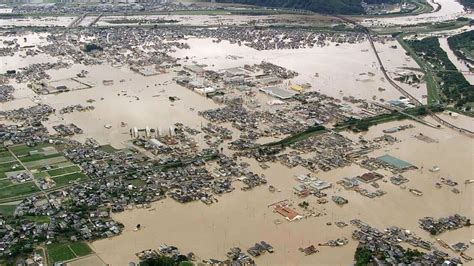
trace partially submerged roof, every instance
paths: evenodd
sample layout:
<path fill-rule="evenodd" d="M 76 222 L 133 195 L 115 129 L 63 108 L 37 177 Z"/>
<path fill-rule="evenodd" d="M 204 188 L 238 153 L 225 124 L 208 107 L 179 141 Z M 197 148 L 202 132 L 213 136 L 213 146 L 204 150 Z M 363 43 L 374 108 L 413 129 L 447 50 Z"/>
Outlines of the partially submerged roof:
<path fill-rule="evenodd" d="M 415 166 L 407 162 L 397 158 L 387 154 L 377 158 L 378 160 L 388 164 L 398 169 L 402 169 L 401 170 L 410 168 L 415 167 Z"/>
<path fill-rule="evenodd" d="M 267 87 L 265 88 L 261 88 L 260 90 L 265 93 L 277 98 L 282 99 L 280 100 L 288 99 L 292 98 L 296 93 L 292 91 L 283 89 L 276 87 Z"/>

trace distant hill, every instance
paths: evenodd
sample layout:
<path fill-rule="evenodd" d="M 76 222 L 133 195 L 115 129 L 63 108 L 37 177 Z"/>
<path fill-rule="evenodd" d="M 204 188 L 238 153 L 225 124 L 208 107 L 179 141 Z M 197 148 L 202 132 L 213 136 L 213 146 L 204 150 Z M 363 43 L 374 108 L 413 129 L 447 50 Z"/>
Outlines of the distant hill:
<path fill-rule="evenodd" d="M 254 5 L 269 7 L 292 8 L 297 9 L 301 9 L 313 11 L 318 13 L 337 14 L 360 14 L 364 12 L 364 10 L 361 4 L 361 0 L 216 0 L 216 2 L 225 3 L 234 3 Z"/>
<path fill-rule="evenodd" d="M 401 2 L 401 0 L 365 0 L 364 2 L 368 4 L 397 4 Z"/>
<path fill-rule="evenodd" d="M 319 13 L 334 14 L 361 14 L 365 11 L 362 6 L 361 0 L 216 0 L 216 2 L 225 3 L 233 3 L 254 5 L 268 7 L 273 7 L 290 8 L 307 10 Z M 364 2 L 368 4 L 383 4 L 381 3 L 391 4 L 400 3 L 402 0 L 365 0 Z M 474 1 L 474 0 L 462 0 L 465 1 Z"/>
<path fill-rule="evenodd" d="M 466 7 L 470 9 L 474 9 L 474 0 L 460 0 L 460 3 Z"/>

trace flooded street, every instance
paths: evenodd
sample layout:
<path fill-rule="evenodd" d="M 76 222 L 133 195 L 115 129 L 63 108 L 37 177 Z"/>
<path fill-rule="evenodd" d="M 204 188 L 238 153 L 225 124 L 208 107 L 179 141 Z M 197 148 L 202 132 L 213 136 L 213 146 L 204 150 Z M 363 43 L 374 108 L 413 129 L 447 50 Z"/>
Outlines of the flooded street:
<path fill-rule="evenodd" d="M 336 45 L 332 43 L 325 47 L 321 47 L 293 50 L 256 51 L 248 47 L 229 43 L 225 41 L 218 44 L 206 39 L 190 39 L 188 42 L 192 48 L 175 52 L 173 56 L 180 58 L 188 57 L 189 61 L 183 61 L 188 64 L 192 61 L 206 65 L 213 70 L 219 70 L 267 61 L 300 73 L 297 77 L 292 80 L 292 84 L 299 84 L 308 83 L 312 85 L 311 89 L 333 97 L 341 99 L 345 96 L 351 96 L 362 99 L 396 99 L 401 95 L 395 90 L 391 89 L 390 85 L 385 81 L 368 42 L 353 44 L 344 44 Z M 416 63 L 405 56 L 403 50 L 388 48 L 397 42 L 392 42 L 380 46 L 381 56 L 387 58 L 387 66 L 390 71 L 397 71 L 402 67 L 417 67 Z M 409 91 L 421 99 L 426 92 L 423 87 L 418 89 L 408 86 L 402 85 Z M 378 89 L 385 88 L 384 92 Z"/>
<path fill-rule="evenodd" d="M 273 18 L 282 17 L 279 15 L 268 15 L 264 17 L 260 16 L 236 15 L 225 14 L 225 12 L 220 12 L 224 14 L 214 15 L 175 15 L 171 14 L 167 15 L 129 15 L 125 16 L 115 15 L 108 15 L 101 18 L 97 23 L 98 26 L 125 26 L 136 25 L 138 21 L 152 21 L 161 20 L 166 22 L 163 24 L 174 25 L 172 24 L 193 26 L 202 25 L 212 26 L 223 25 L 244 25 L 255 20 L 265 23 L 272 23 Z M 456 0 L 434 0 L 434 3 L 429 0 L 427 1 L 436 10 L 438 4 L 442 6 L 438 11 L 411 16 L 400 16 L 377 18 L 367 18 L 362 23 L 366 25 L 377 25 L 381 26 L 398 25 L 410 25 L 424 23 L 440 22 L 455 19 L 459 17 L 463 17 L 474 18 L 473 12 L 466 12 L 461 4 Z M 0 18 L 0 26 L 5 27 L 38 26 L 36 27 L 53 26 L 59 26 L 66 27 L 76 18 L 73 16 L 60 16 L 58 17 L 48 16 L 43 17 L 5 18 Z M 83 22 L 83 26 L 87 26 L 89 22 L 93 21 L 94 16 L 89 16 Z M 9 13 L 12 9 L 0 9 L 0 13 Z M 118 20 L 119 23 L 113 22 Z"/>
<path fill-rule="evenodd" d="M 334 188 L 327 193 L 341 195 L 348 199 L 351 204 L 343 207 L 335 206 L 333 202 L 323 205 L 317 205 L 314 199 L 304 199 L 327 215 L 320 217 L 311 217 L 300 221 L 275 224 L 275 220 L 281 220 L 280 216 L 266 206 L 284 199 L 289 199 L 295 203 L 302 201 L 293 192 L 292 187 L 298 184 L 295 179 L 297 175 L 307 173 L 303 168 L 289 169 L 278 164 L 272 164 L 271 169 L 263 170 L 253 163 L 253 170 L 264 173 L 269 178 L 269 182 L 282 191 L 273 193 L 264 188 L 258 188 L 247 192 L 237 191 L 219 198 L 219 204 L 209 206 L 199 203 L 179 204 L 170 200 L 164 200 L 153 204 L 151 209 L 139 209 L 114 215 L 114 219 L 124 223 L 126 230 L 122 235 L 114 238 L 94 242 L 92 246 L 99 256 L 114 265 L 118 265 L 120 261 L 134 260 L 134 253 L 147 248 L 157 248 L 160 243 L 172 244 L 187 252 L 192 251 L 204 258 L 222 258 L 227 250 L 234 246 L 250 246 L 263 239 L 275 247 L 275 254 L 267 254 L 256 259 L 257 264 L 268 265 L 311 265 L 315 261 L 327 265 L 347 265 L 352 263 L 356 246 L 352 241 L 347 246 L 335 248 L 322 247 L 319 254 L 311 256 L 303 256 L 297 248 L 320 243 L 349 234 L 352 230 L 351 226 L 342 229 L 334 226 L 335 221 L 346 221 L 356 218 L 382 229 L 391 226 L 401 226 L 425 238 L 435 240 L 429 234 L 418 227 L 417 219 L 426 216 L 444 216 L 447 209 L 451 213 L 472 213 L 473 189 L 467 185 L 462 193 L 453 197 L 453 193 L 447 188 L 437 189 L 433 185 L 441 177 L 447 175 L 461 183 L 474 172 L 474 140 L 461 136 L 449 136 L 445 132 L 416 124 L 415 128 L 394 134 L 402 142 L 388 149 L 378 151 L 375 155 L 391 154 L 414 164 L 421 169 L 408 172 L 404 175 L 410 179 L 408 186 L 422 190 L 425 195 L 417 198 L 408 191 L 389 183 L 380 183 L 381 188 L 389 192 L 384 197 L 373 199 L 365 198 L 352 191 L 347 191 L 335 183 L 345 177 L 361 174 L 367 171 L 356 166 L 316 174 L 319 178 L 333 183 Z M 467 228 L 441 236 L 447 241 L 460 236 L 466 241 L 470 239 L 474 233 L 474 229 Z M 436 144 L 428 144 L 414 138 L 419 132 L 439 140 Z M 373 137 L 382 134 L 382 130 L 400 124 L 396 122 L 375 127 L 370 133 Z M 442 170 L 436 174 L 427 170 L 437 164 Z M 143 230 L 137 231 L 132 230 L 139 222 L 142 226 Z M 441 152 L 450 157 L 449 161 L 440 159 Z M 474 255 L 471 249 L 469 255 Z"/>
<path fill-rule="evenodd" d="M 428 105 L 427 79 L 417 63 L 397 40 L 397 26 L 376 35 L 379 26 L 442 22 L 473 15 L 455 0 L 429 0 L 436 12 L 411 16 L 360 17 L 354 22 L 328 15 L 289 14 L 257 9 L 235 15 L 223 8 L 165 5 L 145 13 L 135 5 L 103 5 L 91 12 L 90 6 L 71 6 L 71 15 L 55 16 L 59 9 L 37 16 L 3 16 L 0 21 L 0 93 L 0 204 L 11 204 L 12 236 L 43 250 L 45 265 L 124 265 L 144 259 L 137 254 L 145 250 L 158 250 L 164 244 L 177 247 L 182 255 L 195 254 L 195 265 L 209 265 L 211 259 L 245 264 L 227 253 L 237 246 L 258 265 L 352 265 L 360 262 L 355 249 L 364 248 L 373 260 L 389 264 L 413 259 L 414 264 L 435 265 L 444 260 L 460 261 L 470 265 L 469 256 L 474 258 L 474 247 L 467 248 L 463 254 L 454 251 L 453 244 L 470 242 L 474 237 L 474 227 L 465 222 L 449 228 L 426 228 L 419 220 L 427 217 L 442 218 L 457 215 L 470 219 L 474 216 L 474 118 L 468 115 L 471 102 L 455 106 L 446 91 L 438 105 Z M 407 35 L 411 38 L 438 37 L 443 50 L 472 85 L 474 78 L 467 65 L 456 57 L 446 41 L 448 37 L 473 28 L 466 23 L 438 32 L 425 25 Z M 250 248 L 261 241 L 269 243 L 274 249 L 255 256 Z M 426 255 L 411 259 L 409 249 L 421 251 Z M 32 191 L 16 193 L 13 188 L 25 186 Z M 86 250 L 74 251 L 73 244 L 83 244 Z M 305 254 L 311 246 L 318 252 Z M 0 14 L 13 11 L 0 7 Z M 443 246 L 439 240 L 446 241 L 450 247 Z M 65 245 L 65 251 L 56 246 Z"/>
<path fill-rule="evenodd" d="M 54 26 L 65 27 L 69 25 L 74 19 L 74 17 L 49 17 L 36 17 L 14 18 L 0 18 L 0 27 L 27 27 L 31 26 L 42 27 Z"/>
<path fill-rule="evenodd" d="M 48 123 L 50 127 L 66 120 L 75 123 L 101 143 L 110 143 L 118 147 L 124 147 L 123 142 L 130 138 L 128 129 L 135 126 L 166 129 L 177 122 L 198 126 L 204 121 L 196 115 L 198 111 L 216 107 L 212 100 L 206 99 L 187 89 L 172 83 L 173 73 L 147 77 L 138 74 L 125 67 L 113 67 L 108 65 L 88 66 L 74 64 L 70 68 L 47 71 L 52 81 L 72 78 L 83 69 L 90 73 L 87 80 L 94 84 L 94 88 L 53 95 L 37 96 L 23 85 L 15 85 L 20 89 L 16 91 L 17 100 L 3 105 L 6 110 L 16 108 L 20 105 L 25 107 L 40 103 L 48 104 L 58 109 L 74 104 L 86 105 L 88 100 L 95 100 L 96 109 L 86 113 L 75 113 L 51 119 Z M 217 71 L 228 68 L 241 67 L 247 64 L 256 64 L 265 61 L 280 65 L 300 74 L 284 86 L 307 83 L 311 84 L 311 91 L 316 91 L 340 99 L 349 95 L 359 99 L 374 100 L 387 100 L 398 99 L 401 95 L 384 80 L 368 42 L 336 45 L 332 43 L 324 47 L 290 50 L 257 51 L 251 48 L 224 41 L 218 44 L 209 39 L 200 39 L 192 38 L 187 41 L 191 49 L 179 50 L 171 55 L 181 59 L 183 65 L 196 63 L 207 65 L 208 69 Z M 403 54 L 403 50 L 390 48 L 395 42 L 377 45 L 383 58 L 387 58 L 386 63 L 388 71 L 398 72 L 401 67 L 416 67 L 416 64 Z M 16 55 L 10 60 L 3 63 L 3 71 L 20 68 L 33 63 L 51 62 L 58 59 L 41 54 L 36 56 L 22 58 Z M 419 88 L 400 84 L 420 99 L 426 94 L 424 85 Z M 179 101 L 172 103 L 167 99 L 171 96 L 179 97 Z M 113 85 L 109 86 L 102 84 L 104 80 L 113 80 Z M 91 115 L 97 118 L 98 122 L 88 120 Z M 123 128 L 119 125 L 124 121 L 128 126 Z M 112 129 L 105 129 L 103 125 L 111 125 Z M 270 98 L 264 97 L 261 102 L 267 102 Z M 117 110 L 112 113 L 105 110 Z M 33 38 L 28 43 L 34 43 Z"/>
<path fill-rule="evenodd" d="M 78 103 L 85 105 L 90 98 L 95 101 L 95 110 L 84 113 L 73 113 L 57 119 L 51 119 L 50 124 L 62 123 L 62 119 L 73 122 L 85 130 L 87 137 L 92 136 L 102 143 L 109 143 L 118 148 L 124 147 L 124 141 L 130 140 L 129 129 L 133 127 L 143 128 L 147 126 L 160 129 L 166 131 L 173 124 L 180 122 L 197 128 L 203 121 L 196 112 L 216 106 L 212 101 L 180 86 L 170 84 L 174 74 L 169 74 L 152 77 L 144 77 L 127 69 L 108 66 L 85 67 L 91 74 L 90 79 L 96 83 L 94 88 L 76 91 L 65 94 L 43 96 L 41 102 L 59 108 Z M 75 72 L 79 72 L 84 66 L 74 66 L 70 69 L 55 71 L 51 75 L 56 79 L 70 78 Z M 102 80 L 113 80 L 115 85 L 107 86 L 102 84 Z M 178 101 L 171 103 L 168 97 L 179 97 Z M 121 127 L 121 122 L 125 122 L 128 127 Z M 104 128 L 105 125 L 110 125 L 111 129 Z M 94 116 L 95 120 L 90 120 L 90 116 Z"/>

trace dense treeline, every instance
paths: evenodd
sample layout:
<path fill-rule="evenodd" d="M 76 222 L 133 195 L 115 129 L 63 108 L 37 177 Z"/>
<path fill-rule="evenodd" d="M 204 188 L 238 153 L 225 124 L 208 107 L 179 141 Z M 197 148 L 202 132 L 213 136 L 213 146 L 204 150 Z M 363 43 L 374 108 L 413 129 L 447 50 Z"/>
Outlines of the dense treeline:
<path fill-rule="evenodd" d="M 474 30 L 473 30 L 452 36 L 448 38 L 448 42 L 449 46 L 456 56 L 470 63 L 470 64 L 474 64 L 474 57 L 471 56 L 474 54 Z"/>
<path fill-rule="evenodd" d="M 379 250 L 373 251 L 363 246 L 359 246 L 356 250 L 354 257 L 356 266 L 374 265 L 378 265 L 376 262 L 380 263 L 386 260 L 388 261 L 387 255 L 383 252 Z M 407 250 L 403 250 L 402 257 L 401 259 L 404 263 L 409 265 L 414 264 L 420 264 L 420 261 L 423 261 L 422 258 L 425 254 L 415 249 L 408 248 Z"/>
<path fill-rule="evenodd" d="M 300 9 L 307 10 L 319 13 L 338 14 L 362 14 L 364 11 L 361 0 L 217 0 L 217 2 L 226 3 L 234 3 L 254 5 L 262 6 L 267 7 L 278 7 L 285 8 Z M 393 4 L 400 3 L 402 0 L 365 0 L 364 2 L 368 4 Z"/>
<path fill-rule="evenodd" d="M 365 0 L 364 2 L 368 4 L 397 4 L 401 3 L 401 0 Z"/>
<path fill-rule="evenodd" d="M 409 44 L 414 50 L 419 57 L 426 61 L 431 65 L 437 76 L 441 81 L 441 85 L 442 93 L 446 96 L 448 103 L 454 103 L 457 108 L 465 106 L 466 110 L 470 110 L 470 105 L 464 106 L 468 103 L 474 103 L 474 86 L 469 84 L 462 73 L 459 72 L 455 66 L 449 59 L 445 51 L 440 46 L 438 38 L 434 37 L 430 37 L 420 40 L 413 40 L 408 42 Z"/>
<path fill-rule="evenodd" d="M 320 13 L 336 14 L 360 14 L 364 12 L 361 4 L 361 0 L 216 0 L 216 2 L 225 3 L 234 3 L 255 5 L 269 7 L 276 7 L 287 8 L 300 9 L 307 10 Z"/>
<path fill-rule="evenodd" d="M 396 111 L 386 114 L 382 114 L 375 116 L 359 119 L 351 117 L 343 121 L 339 122 L 334 126 L 336 130 L 346 129 L 350 129 L 355 132 L 366 131 L 371 127 L 379 124 L 393 121 L 406 119 L 408 117 L 406 114 L 414 116 L 424 116 L 428 114 L 427 108 L 433 112 L 441 112 L 445 110 L 443 106 L 439 105 L 432 105 L 428 106 L 423 106 L 407 109 L 405 109 L 403 113 Z"/>
<path fill-rule="evenodd" d="M 184 265 L 185 266 L 189 265 L 193 265 L 193 263 L 189 262 L 187 257 L 183 255 L 173 256 L 174 257 L 169 257 L 162 255 L 158 255 L 144 260 L 139 263 L 139 266 L 180 266 Z"/>
<path fill-rule="evenodd" d="M 89 52 L 96 50 L 101 51 L 104 49 L 96 44 L 92 43 L 87 43 L 89 44 L 85 44 L 84 49 L 84 51 Z"/>
<path fill-rule="evenodd" d="M 462 5 L 468 8 L 473 9 L 474 9 L 474 0 L 459 0 Z"/>

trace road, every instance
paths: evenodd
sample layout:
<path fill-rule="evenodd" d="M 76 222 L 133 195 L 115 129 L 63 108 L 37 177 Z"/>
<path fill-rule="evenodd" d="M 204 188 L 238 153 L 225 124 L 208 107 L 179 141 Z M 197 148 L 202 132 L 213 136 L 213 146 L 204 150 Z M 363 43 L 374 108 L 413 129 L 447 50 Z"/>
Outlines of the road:
<path fill-rule="evenodd" d="M 103 14 L 104 13 L 101 13 L 93 19 L 87 26 L 87 27 L 91 27 L 93 26 L 102 18 Z"/>
<path fill-rule="evenodd" d="M 388 105 L 384 105 L 376 102 L 373 102 L 373 104 L 385 109 L 393 112 L 394 111 L 398 112 L 410 118 L 415 121 L 430 127 L 438 129 L 437 125 L 434 124 L 424 120 L 414 115 L 409 114 L 405 112 L 404 111 L 404 110 L 400 108 L 394 107 Z"/>
<path fill-rule="evenodd" d="M 75 18 L 68 26 L 68 28 L 73 28 L 78 26 L 87 15 L 87 13 L 85 13 L 80 16 Z"/>
<path fill-rule="evenodd" d="M 68 28 L 70 28 L 79 27 L 86 17 L 92 17 L 95 15 L 93 15 L 89 13 L 85 13 L 80 16 L 76 17 L 68 26 Z M 104 13 L 100 13 L 100 14 L 94 16 L 93 20 L 86 24 L 85 27 L 91 27 L 93 26 L 102 18 L 103 14 Z"/>
<path fill-rule="evenodd" d="M 40 190 L 41 191 L 37 193 L 40 193 L 44 195 L 48 201 L 48 204 L 50 204 L 50 201 L 49 194 L 45 192 L 45 191 L 41 186 L 38 181 L 35 177 L 33 173 L 29 170 L 29 168 L 24 165 L 24 164 L 14 152 L 8 148 L 7 148 L 10 153 L 23 168 L 31 177 L 32 178 L 34 183 Z M 52 205 L 51 207 L 53 207 Z"/>
<path fill-rule="evenodd" d="M 363 31 L 367 36 L 372 49 L 375 55 L 380 66 L 380 70 L 381 70 L 386 80 L 396 89 L 404 96 L 412 101 L 415 105 L 420 106 L 424 105 L 415 97 L 401 87 L 393 81 L 386 70 L 380 57 L 375 47 L 371 31 L 367 28 L 361 25 L 355 21 L 341 16 L 334 16 L 340 19 L 354 25 Z M 474 137 L 474 132 L 468 129 L 457 126 L 443 119 L 437 115 L 428 108 L 426 108 L 428 113 L 435 121 L 444 126 L 457 131 L 466 135 L 470 137 Z"/>

